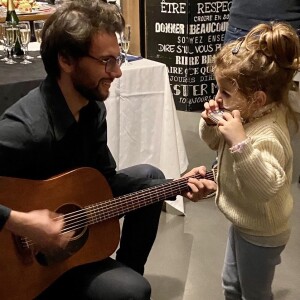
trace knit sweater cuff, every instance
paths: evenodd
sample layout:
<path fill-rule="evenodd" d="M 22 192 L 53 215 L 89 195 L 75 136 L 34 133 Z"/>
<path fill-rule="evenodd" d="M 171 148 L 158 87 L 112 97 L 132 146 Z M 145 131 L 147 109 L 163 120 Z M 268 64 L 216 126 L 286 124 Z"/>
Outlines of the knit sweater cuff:
<path fill-rule="evenodd" d="M 199 124 L 199 135 L 201 139 L 207 143 L 210 148 L 213 141 L 219 140 L 220 136 L 220 134 L 217 126 L 211 126 L 207 125 L 203 118 L 201 118 Z"/>
<path fill-rule="evenodd" d="M 250 156 L 253 150 L 253 148 L 251 142 L 243 145 L 242 151 L 236 151 L 231 153 L 234 159 L 237 160 L 243 160 Z"/>

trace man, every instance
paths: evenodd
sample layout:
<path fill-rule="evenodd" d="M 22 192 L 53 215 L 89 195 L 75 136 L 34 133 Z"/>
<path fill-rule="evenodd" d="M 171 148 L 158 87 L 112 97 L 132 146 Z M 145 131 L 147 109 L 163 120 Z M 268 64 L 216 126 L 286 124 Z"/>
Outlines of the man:
<path fill-rule="evenodd" d="M 224 42 L 226 43 L 244 36 L 255 26 L 261 23 L 267 23 L 273 21 L 280 21 L 287 22 L 297 30 L 300 30 L 300 2 L 297 0 L 288 0 L 290 1 L 282 0 L 254 0 L 250 1 L 246 0 L 232 0 L 232 4 L 230 10 L 229 21 L 229 25 L 225 35 Z"/>
<path fill-rule="evenodd" d="M 75 0 L 58 9 L 46 22 L 42 34 L 41 54 L 48 77 L 36 88 L 5 112 L 0 122 L 0 175 L 33 179 L 44 179 L 82 166 L 96 168 L 104 175 L 110 186 L 115 197 L 166 182 L 161 171 L 149 165 L 140 165 L 115 173 L 116 164 L 107 146 L 106 134 L 106 111 L 103 101 L 108 97 L 110 86 L 114 79 L 121 76 L 120 67 L 122 60 L 115 32 L 121 32 L 124 26 L 124 20 L 115 7 L 98 0 L 93 1 Z M 147 258 L 156 236 L 162 203 L 158 202 L 126 214 L 123 225 L 121 241 L 115 260 L 108 258 L 99 262 L 74 268 L 67 272 L 41 295 L 40 299 L 149 299 L 151 292 L 150 285 L 142 276 Z M 28 237 L 42 249 L 53 249 L 64 247 L 71 236 L 63 237 L 60 233 L 64 225 L 64 221 L 53 221 L 55 213 L 47 210 L 31 211 L 27 213 L 12 210 L 0 205 L 0 225 L 16 234 Z M 184 195 L 195 202 L 216 188 L 215 182 L 190 178 L 188 183 L 190 190 Z M 205 175 L 205 168 L 195 168 L 186 175 L 190 176 L 199 173 Z"/>

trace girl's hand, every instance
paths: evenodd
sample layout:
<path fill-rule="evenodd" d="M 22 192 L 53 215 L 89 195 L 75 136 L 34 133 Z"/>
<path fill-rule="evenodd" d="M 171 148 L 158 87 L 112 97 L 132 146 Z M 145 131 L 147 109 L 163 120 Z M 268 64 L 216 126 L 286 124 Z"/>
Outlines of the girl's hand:
<path fill-rule="evenodd" d="M 247 138 L 242 122 L 241 116 L 239 110 L 233 110 L 232 113 L 226 112 L 224 112 L 223 117 L 223 119 L 219 120 L 218 125 L 218 127 L 220 131 L 224 137 L 229 147 L 231 147 L 243 141 Z"/>
<path fill-rule="evenodd" d="M 205 109 L 201 114 L 202 118 L 205 120 L 206 124 L 211 125 L 215 125 L 215 123 L 208 118 L 209 114 L 216 110 L 219 110 L 220 107 L 222 107 L 222 100 L 220 99 L 216 100 L 210 100 L 209 102 L 205 102 L 204 105 L 204 109 Z"/>

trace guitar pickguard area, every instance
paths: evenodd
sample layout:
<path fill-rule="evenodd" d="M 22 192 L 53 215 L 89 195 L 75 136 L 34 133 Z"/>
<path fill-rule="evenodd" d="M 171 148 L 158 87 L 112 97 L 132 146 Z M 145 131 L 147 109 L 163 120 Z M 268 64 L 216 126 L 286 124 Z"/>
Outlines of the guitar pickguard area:
<path fill-rule="evenodd" d="M 44 252 L 36 250 L 34 245 L 32 245 L 30 241 L 22 237 L 14 236 L 14 239 L 17 251 L 24 265 L 29 265 L 35 261 L 39 264 L 43 266 L 50 266 L 57 263 L 64 261 L 72 256 L 82 248 L 85 244 L 89 237 L 88 219 L 87 215 L 84 210 L 80 207 L 74 204 L 64 204 L 56 210 L 57 213 L 64 216 L 64 227 L 63 231 L 67 232 L 70 231 L 74 232 L 72 237 L 64 249 L 58 249 L 54 251 L 49 252 L 45 251 Z"/>
<path fill-rule="evenodd" d="M 107 207 L 106 201 L 114 198 L 106 179 L 100 172 L 92 168 L 84 167 L 64 173 L 45 180 L 35 180 L 0 176 L 0 203 L 17 211 L 28 211 L 46 209 L 53 212 L 57 212 L 58 216 L 53 217 L 63 218 L 65 222 L 62 232 L 70 236 L 70 232 L 74 233 L 66 248 L 50 253 L 39 248 L 29 237 L 23 236 L 17 236 L 6 230 L 1 231 L 0 242 L 2 246 L 0 253 L 0 280 L 1 284 L 0 293 L 0 299 L 18 300 L 23 299 L 34 299 L 63 274 L 74 267 L 103 260 L 112 255 L 118 246 L 120 235 L 119 220 L 115 211 L 113 206 Z"/>
<path fill-rule="evenodd" d="M 63 231 L 67 232 L 73 230 L 74 234 L 65 248 L 57 251 L 47 253 L 39 252 L 35 254 L 36 261 L 43 266 L 50 266 L 57 263 L 61 262 L 71 257 L 83 247 L 88 239 L 89 235 L 88 222 L 88 218 L 86 212 L 81 207 L 77 205 L 72 203 L 68 203 L 61 206 L 55 212 L 64 216 L 64 226 Z"/>
<path fill-rule="evenodd" d="M 88 239 L 89 234 L 89 230 L 87 229 L 86 229 L 83 234 L 82 234 L 77 238 L 75 240 L 71 240 L 68 244 L 66 248 L 62 250 L 56 251 L 52 253 L 48 253 L 38 252 L 35 256 L 36 260 L 40 265 L 45 266 L 50 266 L 57 263 L 61 262 L 71 257 L 72 256 L 82 248 Z"/>

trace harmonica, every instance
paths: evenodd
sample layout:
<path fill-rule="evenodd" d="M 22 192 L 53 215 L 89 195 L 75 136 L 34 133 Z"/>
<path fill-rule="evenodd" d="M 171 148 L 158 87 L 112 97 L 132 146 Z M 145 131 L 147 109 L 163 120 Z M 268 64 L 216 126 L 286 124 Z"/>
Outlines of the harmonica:
<path fill-rule="evenodd" d="M 232 112 L 226 109 L 222 108 L 222 109 L 215 110 L 211 112 L 208 116 L 208 118 L 216 124 L 218 124 L 219 120 L 223 119 L 223 116 L 224 112 L 228 112 L 230 113 Z M 241 122 L 244 124 L 245 122 L 243 118 L 241 118 Z"/>
<path fill-rule="evenodd" d="M 223 113 L 227 110 L 221 109 L 217 109 L 219 110 L 215 110 L 211 112 L 208 116 L 208 118 L 216 124 L 220 121 L 219 120 L 223 119 Z"/>

